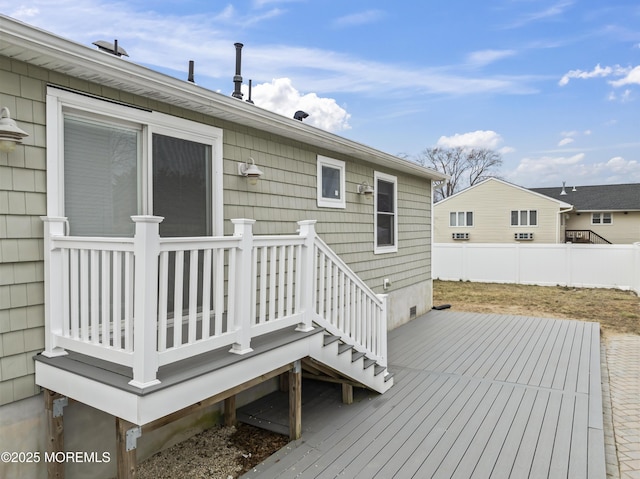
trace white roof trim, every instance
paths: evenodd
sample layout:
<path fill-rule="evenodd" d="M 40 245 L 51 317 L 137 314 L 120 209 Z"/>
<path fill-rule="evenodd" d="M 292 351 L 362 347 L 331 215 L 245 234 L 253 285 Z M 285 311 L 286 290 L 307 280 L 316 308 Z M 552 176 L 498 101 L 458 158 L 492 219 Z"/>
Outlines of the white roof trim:
<path fill-rule="evenodd" d="M 174 78 L 130 62 L 126 60 L 62 38 L 0 14 L 0 54 L 20 61 L 91 82 L 184 108 L 302 142 L 317 147 L 340 153 L 390 169 L 433 180 L 447 180 L 447 175 L 303 123 L 274 113 L 243 101 L 208 90 L 192 83 Z"/>
<path fill-rule="evenodd" d="M 495 181 L 522 191 L 535 196 L 558 204 L 559 207 L 564 208 L 573 208 L 573 205 L 563 202 L 542 194 L 533 191 L 528 189 L 500 179 L 492 177 L 484 180 L 478 183 L 456 193 L 438 202 L 433 206 L 437 206 L 451 199 L 478 187 L 490 181 Z"/>

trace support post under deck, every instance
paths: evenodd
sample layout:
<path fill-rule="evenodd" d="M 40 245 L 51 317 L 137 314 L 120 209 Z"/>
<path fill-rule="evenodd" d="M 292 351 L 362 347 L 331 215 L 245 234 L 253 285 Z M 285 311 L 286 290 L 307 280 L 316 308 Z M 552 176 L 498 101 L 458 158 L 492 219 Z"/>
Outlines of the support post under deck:
<path fill-rule="evenodd" d="M 64 405 L 66 405 L 66 398 L 60 394 L 48 389 L 44 389 L 44 393 L 45 408 L 47 416 L 47 424 L 48 442 L 47 447 L 49 455 L 54 455 L 60 452 L 64 452 L 64 426 L 62 410 Z M 47 471 L 49 479 L 64 479 L 64 461 L 47 461 Z"/>
<path fill-rule="evenodd" d="M 301 422 L 301 413 L 302 409 L 301 398 L 301 381 L 302 375 L 301 360 L 293 362 L 293 366 L 289 373 L 289 435 L 291 440 L 296 440 L 300 438 L 302 433 Z"/>

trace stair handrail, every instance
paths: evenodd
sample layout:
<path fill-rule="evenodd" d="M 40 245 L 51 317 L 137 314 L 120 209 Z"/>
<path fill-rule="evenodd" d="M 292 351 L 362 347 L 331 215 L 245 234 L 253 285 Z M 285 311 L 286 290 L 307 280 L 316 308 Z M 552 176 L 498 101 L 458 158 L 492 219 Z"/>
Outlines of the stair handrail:
<path fill-rule="evenodd" d="M 592 230 L 584 229 L 580 229 L 578 230 L 565 230 L 565 239 L 572 242 L 576 239 L 582 239 L 582 235 L 586 235 L 588 240 L 589 241 L 583 241 L 592 244 L 613 244 L 605 238 L 600 235 Z M 580 234 L 580 236 L 577 235 Z"/>
<path fill-rule="evenodd" d="M 379 365 L 386 367 L 387 361 L 387 294 L 377 294 L 338 256 L 321 238 L 316 237 L 315 243 L 316 253 L 316 261 L 321 253 L 343 273 L 359 292 L 363 293 L 372 306 L 369 316 L 363 319 L 368 321 L 360 326 L 365 331 L 364 335 L 361 330 L 351 331 L 343 329 L 353 329 L 353 325 L 344 320 L 341 322 L 349 327 L 342 329 L 336 324 L 316 311 L 316 322 L 327 329 L 331 334 L 340 336 L 342 341 L 352 346 L 357 350 L 363 352 L 369 357 L 376 360 Z M 319 290 L 323 286 L 318 284 L 318 278 L 314 278 L 314 284 L 318 285 Z M 321 307 L 320 301 L 317 297 L 317 308 Z M 354 310 L 352 305 L 349 310 Z"/>

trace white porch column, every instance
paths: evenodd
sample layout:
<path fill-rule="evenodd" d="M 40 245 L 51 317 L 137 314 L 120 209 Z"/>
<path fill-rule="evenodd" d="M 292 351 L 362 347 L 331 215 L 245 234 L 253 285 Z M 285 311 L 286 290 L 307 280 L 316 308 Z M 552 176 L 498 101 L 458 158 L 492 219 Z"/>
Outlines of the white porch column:
<path fill-rule="evenodd" d="M 164 217 L 148 216 L 132 216 L 135 226 L 134 249 L 135 272 L 134 287 L 134 345 L 133 378 L 129 383 L 133 386 L 143 388 L 160 383 L 156 376 L 159 365 L 157 347 L 157 316 L 158 292 L 159 224 L 163 221 Z"/>
<path fill-rule="evenodd" d="M 236 275 L 234 284 L 230 286 L 229 297 L 234 303 L 234 318 L 230 318 L 236 328 L 237 338 L 230 352 L 237 354 L 245 354 L 252 351 L 251 344 L 251 319 L 250 315 L 252 301 L 255 305 L 256 297 L 251 287 L 252 283 L 252 264 L 253 236 L 252 227 L 256 220 L 246 219 L 231 219 L 234 226 L 234 237 L 240 238 L 236 259 Z"/>
<path fill-rule="evenodd" d="M 299 228 L 299 235 L 305 238 L 305 242 L 302 248 L 302 257 L 301 262 L 302 268 L 301 303 L 303 312 L 304 310 L 303 322 L 298 324 L 296 330 L 305 332 L 313 330 L 312 322 L 314 318 L 316 273 L 315 262 L 315 241 L 316 235 L 315 228 L 316 220 L 304 220 L 298 222 Z"/>
<path fill-rule="evenodd" d="M 63 286 L 68 281 L 68 277 L 64 278 L 63 267 L 63 256 L 61 250 L 53 248 L 52 237 L 65 235 L 65 225 L 67 221 L 66 217 L 51 217 L 41 216 L 44 223 L 44 289 L 45 335 L 45 349 L 42 354 L 47 357 L 54 357 L 68 354 L 64 349 L 56 346 L 55 335 L 63 335 L 63 326 L 65 321 L 63 303 L 64 299 Z"/>

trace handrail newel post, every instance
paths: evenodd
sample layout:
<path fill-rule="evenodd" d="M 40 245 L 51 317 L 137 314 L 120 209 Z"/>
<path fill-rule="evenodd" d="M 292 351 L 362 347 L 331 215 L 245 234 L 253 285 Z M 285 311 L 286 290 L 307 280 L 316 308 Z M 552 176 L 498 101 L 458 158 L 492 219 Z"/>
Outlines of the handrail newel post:
<path fill-rule="evenodd" d="M 387 347 L 388 301 L 388 294 L 377 294 L 377 296 L 381 302 L 380 320 L 378 329 L 379 343 L 379 355 L 381 359 L 377 361 L 379 365 L 386 368 L 388 366 L 387 361 Z"/>
<path fill-rule="evenodd" d="M 134 353 L 133 364 L 133 378 L 128 384 L 141 388 L 145 388 L 160 383 L 156 376 L 159 365 L 157 346 L 158 271 L 158 262 L 160 247 L 159 225 L 165 218 L 154 216 L 131 216 L 135 224 L 134 249 Z"/>
<path fill-rule="evenodd" d="M 56 345 L 55 336 L 63 334 L 63 326 L 65 319 L 63 315 L 63 282 L 69 279 L 63 277 L 63 258 L 62 251 L 53 247 L 52 237 L 65 235 L 65 225 L 67 221 L 66 217 L 41 216 L 44 223 L 44 287 L 45 339 L 45 348 L 42 354 L 47 357 L 54 357 L 68 354 L 64 349 Z M 52 274 L 59 275 L 54 278 Z"/>
<path fill-rule="evenodd" d="M 315 286 L 316 282 L 315 259 L 315 249 L 316 233 L 315 228 L 316 220 L 305 220 L 298 221 L 299 229 L 299 236 L 306 238 L 301 251 L 302 282 L 301 293 L 301 303 L 304 313 L 302 322 L 298 324 L 296 331 L 308 332 L 314 329 L 313 324 L 315 305 Z"/>
<path fill-rule="evenodd" d="M 231 219 L 234 226 L 234 237 L 240 238 L 237 250 L 235 283 L 233 289 L 233 293 L 230 292 L 230 301 L 234 301 L 235 318 L 233 318 L 237 333 L 236 341 L 229 352 L 237 354 L 245 354 L 252 351 L 251 345 L 251 303 L 255 304 L 255 290 L 251 291 L 252 277 L 253 224 L 256 220 L 248 219 Z"/>

